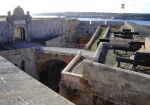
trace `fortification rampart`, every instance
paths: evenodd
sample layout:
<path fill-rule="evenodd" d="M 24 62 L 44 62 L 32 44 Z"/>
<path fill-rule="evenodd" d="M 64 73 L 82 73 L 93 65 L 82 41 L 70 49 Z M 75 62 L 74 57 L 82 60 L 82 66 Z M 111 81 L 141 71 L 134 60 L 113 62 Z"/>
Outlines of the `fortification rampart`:
<path fill-rule="evenodd" d="M 145 38 L 145 47 L 146 51 L 149 51 L 150 53 L 150 38 L 146 37 L 148 38 Z"/>
<path fill-rule="evenodd" d="M 59 36 L 64 35 L 73 35 L 75 34 L 75 30 L 79 23 L 80 22 L 76 19 L 67 19 L 69 20 L 64 19 L 50 20 L 52 19 L 48 20 L 50 19 L 44 20 L 45 19 L 41 20 L 43 19 L 39 20 L 32 20 L 30 24 L 29 25 L 29 35 L 31 39 L 48 39 Z"/>
<path fill-rule="evenodd" d="M 110 105 L 114 104 L 119 105 L 127 105 L 131 104 L 142 105 L 148 105 L 149 103 L 149 89 L 150 87 L 149 82 L 150 78 L 149 75 L 139 73 L 132 71 L 119 68 L 102 64 L 87 60 L 83 60 L 83 75 L 73 73 L 65 71 L 62 73 L 62 77 L 60 85 L 60 94 L 76 104 L 88 104 L 92 105 L 106 103 Z"/>
<path fill-rule="evenodd" d="M 125 22 L 125 25 L 133 28 L 131 28 L 131 29 L 136 32 L 139 32 L 141 37 L 149 36 L 150 35 L 150 31 L 149 26 L 139 25 L 135 23 L 129 22 Z"/>
<path fill-rule="evenodd" d="M 8 37 L 7 28 L 7 22 L 3 21 L 0 21 L 0 43 L 2 43 L 6 42 Z"/>
<path fill-rule="evenodd" d="M 47 87 L 24 72 L 2 57 L 0 56 L 0 92 L 1 90 L 0 99 L 0 104 L 3 105 L 28 105 L 26 104 L 33 105 L 47 105 L 51 104 L 56 105 L 74 105 L 74 104 L 53 91 Z"/>
<path fill-rule="evenodd" d="M 76 64 L 82 57 L 82 55 L 80 51 L 79 51 L 77 55 L 74 58 L 65 68 L 62 72 L 61 75 L 60 90 L 59 94 L 73 102 L 73 103 L 81 105 L 84 104 L 91 104 L 93 103 L 89 101 L 87 97 L 88 94 L 89 96 L 89 93 L 87 93 L 91 91 L 87 91 L 90 89 L 86 87 L 88 86 L 88 84 L 87 80 L 84 79 L 81 74 L 76 74 L 71 72 L 71 71 Z"/>
<path fill-rule="evenodd" d="M 36 62 L 35 53 L 34 55 L 35 51 L 34 48 L 27 48 L 29 49 L 24 49 L 12 50 L 0 52 L 0 55 L 5 58 L 9 61 L 11 62 L 16 66 L 27 73 L 28 74 L 32 76 L 33 78 L 38 79 L 36 68 Z"/>
<path fill-rule="evenodd" d="M 105 46 L 104 48 L 104 43 L 100 43 L 93 56 L 93 61 L 98 62 L 101 60 L 101 62 L 105 60 L 102 59 L 105 59 L 107 52 L 107 50 Z M 110 27 L 108 26 L 104 34 L 103 38 L 108 38 L 109 36 Z M 100 58 L 100 56 L 101 56 L 101 57 Z"/>
<path fill-rule="evenodd" d="M 62 35 L 63 33 L 63 28 L 62 30 L 63 24 L 63 20 L 61 19 L 59 20 L 32 20 L 30 24 L 29 25 L 29 37 L 32 39 L 42 39 L 51 38 Z"/>
<path fill-rule="evenodd" d="M 93 44 L 96 39 L 97 38 L 98 38 L 101 32 L 101 27 L 99 25 L 96 30 L 92 36 L 92 37 L 88 43 L 86 44 L 85 49 L 91 49 L 91 48 Z"/>
<path fill-rule="evenodd" d="M 133 71 L 126 70 L 119 68 L 111 66 L 100 64 L 95 62 L 87 61 L 89 60 L 84 60 L 83 67 L 84 69 L 83 74 L 83 78 L 85 78 L 87 80 L 91 87 L 91 90 L 95 93 L 97 97 L 102 97 L 107 100 L 108 99 L 114 103 L 122 105 L 136 104 L 137 105 L 147 105 L 150 103 L 149 99 L 149 95 L 150 89 L 149 91 L 150 86 L 149 82 L 150 80 L 150 76 L 145 74 L 138 73 Z"/>
<path fill-rule="evenodd" d="M 129 30 L 130 28 L 132 32 L 137 31 L 139 31 L 133 27 L 129 22 L 124 22 L 125 27 L 129 28 Z"/>
<path fill-rule="evenodd" d="M 115 26 L 119 27 L 123 25 L 125 23 L 121 21 L 80 21 L 79 27 L 80 26 L 86 26 L 90 25 L 97 26 L 106 26 L 104 27 L 111 26 Z"/>

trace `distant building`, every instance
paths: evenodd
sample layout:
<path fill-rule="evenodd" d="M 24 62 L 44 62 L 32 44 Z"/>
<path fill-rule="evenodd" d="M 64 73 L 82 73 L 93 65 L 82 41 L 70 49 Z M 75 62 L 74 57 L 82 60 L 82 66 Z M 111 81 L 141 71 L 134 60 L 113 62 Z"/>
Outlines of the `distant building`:
<path fill-rule="evenodd" d="M 1 20 L 0 23 L 0 43 L 9 42 L 14 42 L 20 40 L 29 41 L 27 40 L 39 39 L 43 39 L 47 40 L 52 38 L 55 37 L 63 35 L 73 35 L 75 34 L 75 30 L 79 23 L 80 22 L 76 19 L 57 18 L 32 18 L 30 15 L 29 11 L 25 12 L 27 13 L 25 14 L 23 9 L 19 6 L 18 7 L 14 9 L 13 13 L 12 15 L 10 11 L 9 10 L 6 20 Z"/>

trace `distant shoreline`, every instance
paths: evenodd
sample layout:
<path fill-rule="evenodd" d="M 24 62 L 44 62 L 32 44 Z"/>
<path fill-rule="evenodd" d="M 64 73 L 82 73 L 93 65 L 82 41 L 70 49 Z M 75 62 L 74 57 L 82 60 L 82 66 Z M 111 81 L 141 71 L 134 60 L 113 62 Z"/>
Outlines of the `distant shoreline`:
<path fill-rule="evenodd" d="M 36 16 L 55 16 L 60 17 L 75 18 L 98 18 L 109 19 L 113 19 L 128 20 L 137 20 L 150 21 L 150 14 L 134 13 L 109 13 L 93 12 L 60 12 L 58 13 L 45 13 L 33 14 Z"/>

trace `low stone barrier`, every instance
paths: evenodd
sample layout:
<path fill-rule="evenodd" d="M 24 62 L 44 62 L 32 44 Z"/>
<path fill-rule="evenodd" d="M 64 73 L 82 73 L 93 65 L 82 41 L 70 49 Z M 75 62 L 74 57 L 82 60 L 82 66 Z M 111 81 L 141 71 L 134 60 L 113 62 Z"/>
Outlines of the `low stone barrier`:
<path fill-rule="evenodd" d="M 62 74 L 66 72 L 70 72 L 70 71 L 75 64 L 81 57 L 81 51 L 78 52 L 78 53 L 72 61 L 66 66 L 62 72 Z"/>
<path fill-rule="evenodd" d="M 110 26 L 108 26 L 103 36 L 103 38 L 108 38 L 109 36 Z"/>
<path fill-rule="evenodd" d="M 0 52 L 0 56 L 4 57 L 5 58 L 9 61 L 11 62 L 16 66 L 21 69 L 28 74 L 34 78 L 38 80 L 38 77 L 36 69 L 36 64 L 35 49 L 33 48 L 26 48 L 24 49 L 11 50 L 5 51 Z"/>
<path fill-rule="evenodd" d="M 101 33 L 101 28 L 102 27 L 98 26 L 95 32 L 89 42 L 85 45 L 85 49 L 90 49 L 96 39 L 99 35 L 100 31 Z"/>
<path fill-rule="evenodd" d="M 118 105 L 149 105 L 150 101 L 149 102 L 150 85 L 149 80 L 150 82 L 150 76 L 148 75 L 132 71 L 123 69 L 116 67 L 102 64 L 94 62 L 88 60 L 84 60 L 83 63 L 83 69 L 84 67 L 83 74 L 83 78 L 87 80 L 88 80 L 89 85 L 90 85 L 94 95 L 95 93 L 97 97 L 101 97 L 104 99 L 102 100 L 108 100 Z M 100 98 L 96 98 L 98 99 Z"/>
<path fill-rule="evenodd" d="M 97 62 L 101 61 L 100 60 L 100 59 L 104 59 L 106 55 L 107 53 L 106 47 L 105 49 L 104 46 L 104 42 L 101 42 L 95 52 L 93 56 L 93 61 Z M 107 38 L 109 33 L 110 27 L 108 26 L 103 37 L 103 38 Z M 103 60 L 101 60 L 102 63 Z M 101 58 L 98 57 L 100 57 L 101 55 Z M 104 56 L 102 56 L 102 55 L 103 55 Z M 103 58 L 103 57 L 104 57 L 104 58 Z"/>
<path fill-rule="evenodd" d="M 135 32 L 135 30 L 133 26 L 131 25 L 129 24 L 131 23 L 125 22 L 124 21 L 124 25 L 130 29 L 131 29 L 131 32 Z"/>

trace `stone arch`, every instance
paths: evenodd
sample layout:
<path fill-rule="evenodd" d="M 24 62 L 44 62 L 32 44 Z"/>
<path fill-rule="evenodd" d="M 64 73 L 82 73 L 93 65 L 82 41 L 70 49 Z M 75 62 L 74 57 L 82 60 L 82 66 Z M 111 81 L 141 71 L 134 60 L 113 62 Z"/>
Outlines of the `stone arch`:
<path fill-rule="evenodd" d="M 67 65 L 68 64 L 63 61 L 54 59 L 52 60 L 47 61 L 41 65 L 39 74 L 40 80 L 41 84 L 42 83 L 53 90 L 57 92 L 59 92 L 59 85 L 61 77 L 61 72 Z"/>
<path fill-rule="evenodd" d="M 25 41 L 26 39 L 26 32 L 24 27 L 18 26 L 19 27 L 15 27 L 14 34 L 15 41 L 20 41 L 21 40 Z"/>
<path fill-rule="evenodd" d="M 63 54 L 51 53 L 47 53 L 37 52 L 39 53 L 35 53 L 36 59 L 37 57 L 36 63 L 38 75 L 40 71 L 41 73 L 41 66 L 46 62 L 52 60 L 57 60 L 65 62 L 67 64 L 71 63 L 70 62 L 74 57 L 74 55 Z"/>

